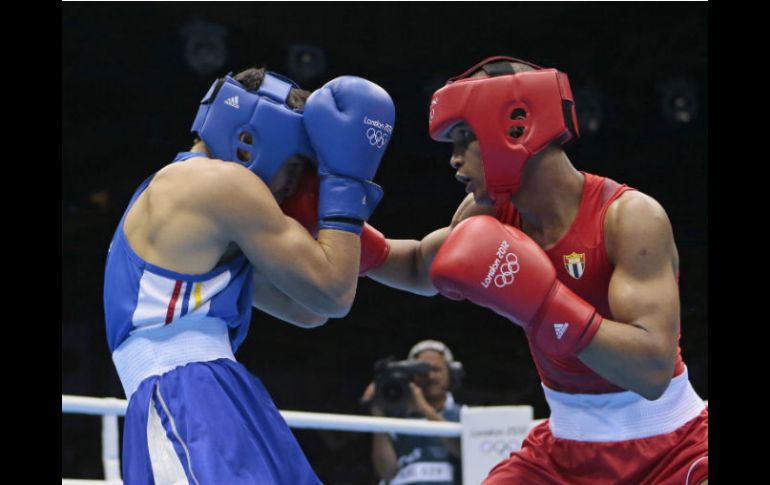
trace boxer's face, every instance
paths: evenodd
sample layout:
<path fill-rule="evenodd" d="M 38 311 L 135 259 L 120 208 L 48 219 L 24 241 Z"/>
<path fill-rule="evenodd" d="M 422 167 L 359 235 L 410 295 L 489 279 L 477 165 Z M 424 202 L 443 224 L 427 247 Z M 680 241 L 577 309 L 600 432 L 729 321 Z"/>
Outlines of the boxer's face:
<path fill-rule="evenodd" d="M 490 205 L 494 204 L 487 192 L 484 170 L 480 150 L 480 146 L 474 134 L 468 125 L 463 123 L 456 126 L 450 131 L 453 147 L 453 152 L 449 163 L 456 172 L 455 178 L 466 187 L 466 193 L 473 193 L 475 201 L 481 204 Z"/>
<path fill-rule="evenodd" d="M 425 361 L 429 363 L 431 367 L 428 377 L 416 376 L 416 383 L 423 389 L 423 393 L 429 398 L 441 398 L 449 390 L 449 371 L 447 362 L 441 353 L 430 350 L 426 350 L 416 355 L 417 359 Z"/>
<path fill-rule="evenodd" d="M 306 166 L 310 169 L 314 169 L 304 158 L 297 156 L 293 156 L 286 161 L 273 178 L 268 185 L 271 191 L 275 197 L 278 204 L 281 204 L 285 198 L 293 194 L 296 189 L 299 180 Z"/>

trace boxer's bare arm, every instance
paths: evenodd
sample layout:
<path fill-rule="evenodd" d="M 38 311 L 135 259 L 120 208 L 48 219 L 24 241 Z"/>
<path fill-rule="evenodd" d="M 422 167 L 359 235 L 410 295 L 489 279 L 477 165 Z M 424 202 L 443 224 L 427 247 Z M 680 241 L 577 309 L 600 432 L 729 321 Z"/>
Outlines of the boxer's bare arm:
<path fill-rule="evenodd" d="M 624 194 L 610 206 L 605 219 L 605 228 L 607 253 L 614 268 L 609 287 L 609 303 L 614 319 L 605 319 L 591 342 L 579 355 L 580 360 L 601 376 L 619 386 L 637 393 L 648 399 L 655 400 L 665 391 L 673 374 L 677 354 L 680 304 L 676 276 L 678 269 L 678 257 L 669 220 L 663 208 L 654 199 L 635 191 Z"/>
<path fill-rule="evenodd" d="M 495 216 L 495 206 L 479 204 L 475 202 L 473 194 L 468 194 L 459 205 L 452 219 L 451 226 L 453 228 L 458 224 L 467 218 L 479 215 L 486 215 Z"/>
<path fill-rule="evenodd" d="M 279 319 L 304 328 L 313 328 L 325 324 L 328 318 L 311 311 L 306 307 L 290 297 L 277 288 L 260 273 L 255 271 L 252 278 L 252 306 Z"/>
<path fill-rule="evenodd" d="M 468 194 L 458 207 L 452 219 L 451 225 L 432 232 L 419 241 L 415 240 L 405 240 L 387 239 L 390 246 L 390 252 L 386 261 L 382 266 L 368 272 L 367 276 L 388 286 L 426 296 L 434 296 L 437 292 L 430 280 L 429 272 L 433 260 L 439 248 L 454 226 L 466 218 L 477 215 L 494 213 L 494 207 L 481 205 L 474 203 L 473 194 Z"/>
<path fill-rule="evenodd" d="M 349 310 L 356 292 L 360 247 L 359 236 L 349 232 L 333 230 L 320 230 L 317 241 L 296 221 L 284 215 L 266 185 L 245 168 L 236 164 L 224 163 L 216 167 L 218 173 L 210 178 L 207 194 L 208 203 L 200 207 L 219 226 L 221 238 L 236 243 L 258 272 L 268 281 L 289 298 L 298 302 L 312 312 L 324 317 L 343 317 Z"/>
<path fill-rule="evenodd" d="M 438 250 L 450 231 L 449 226 L 432 232 L 419 241 L 415 240 L 403 240 L 387 239 L 390 246 L 390 252 L 385 263 L 379 267 L 368 272 L 367 276 L 387 286 L 425 296 L 434 296 L 437 292 L 428 276 L 432 262 Z"/>

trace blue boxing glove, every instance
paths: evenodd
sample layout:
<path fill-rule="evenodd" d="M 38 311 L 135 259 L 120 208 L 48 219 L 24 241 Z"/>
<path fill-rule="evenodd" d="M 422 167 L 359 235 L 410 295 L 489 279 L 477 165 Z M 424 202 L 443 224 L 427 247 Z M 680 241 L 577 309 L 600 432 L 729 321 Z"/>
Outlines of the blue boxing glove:
<path fill-rule="evenodd" d="M 318 157 L 318 172 L 320 179 L 319 202 L 319 229 L 338 229 L 360 234 L 363 222 L 367 220 L 382 197 L 383 189 L 370 181 L 375 175 L 392 133 L 395 115 L 395 107 L 388 93 L 379 86 L 365 79 L 353 76 L 341 76 L 327 83 L 309 97 L 304 107 L 304 123 L 310 139 Z"/>

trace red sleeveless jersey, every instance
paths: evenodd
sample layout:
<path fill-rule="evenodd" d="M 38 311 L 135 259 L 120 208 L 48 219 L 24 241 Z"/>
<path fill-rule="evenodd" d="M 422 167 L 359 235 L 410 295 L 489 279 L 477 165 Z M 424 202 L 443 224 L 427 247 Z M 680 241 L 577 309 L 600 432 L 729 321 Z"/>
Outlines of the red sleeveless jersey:
<path fill-rule="evenodd" d="M 603 317 L 614 320 L 608 301 L 608 288 L 613 269 L 606 254 L 604 236 L 604 222 L 607 209 L 623 192 L 636 189 L 618 183 L 608 178 L 582 172 L 585 178 L 582 196 L 576 217 L 567 231 L 555 245 L 546 251 L 554 266 L 559 280 L 573 291 L 595 307 Z M 546 355 L 530 343 L 530 350 L 542 382 L 550 388 L 561 392 L 591 394 L 618 392 L 625 390 L 602 378 L 573 355 L 556 359 Z M 514 206 L 502 221 L 521 229 L 521 217 Z M 679 375 L 684 369 L 680 348 L 678 348 L 674 376 Z"/>

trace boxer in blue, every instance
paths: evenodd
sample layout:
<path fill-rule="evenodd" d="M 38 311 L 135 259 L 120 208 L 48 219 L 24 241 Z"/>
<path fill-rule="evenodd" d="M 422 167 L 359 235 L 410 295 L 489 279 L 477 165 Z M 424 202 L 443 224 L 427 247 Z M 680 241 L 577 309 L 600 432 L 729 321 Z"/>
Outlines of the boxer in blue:
<path fill-rule="evenodd" d="M 362 78 L 345 76 L 334 79 L 311 95 L 278 74 L 254 68 L 216 80 L 201 102 L 193 127 L 195 145 L 143 182 L 133 196 L 112 239 L 106 263 L 104 301 L 109 349 L 129 402 L 125 421 L 123 444 L 123 479 L 125 484 L 221 484 L 300 485 L 320 483 L 261 382 L 233 357 L 248 332 L 252 307 L 307 329 L 346 315 L 355 295 L 359 269 L 361 227 L 382 197 L 382 189 L 372 182 L 392 132 L 396 109 L 384 89 Z M 278 206 L 292 192 L 305 169 L 315 171 L 320 179 L 317 239 Z"/>

